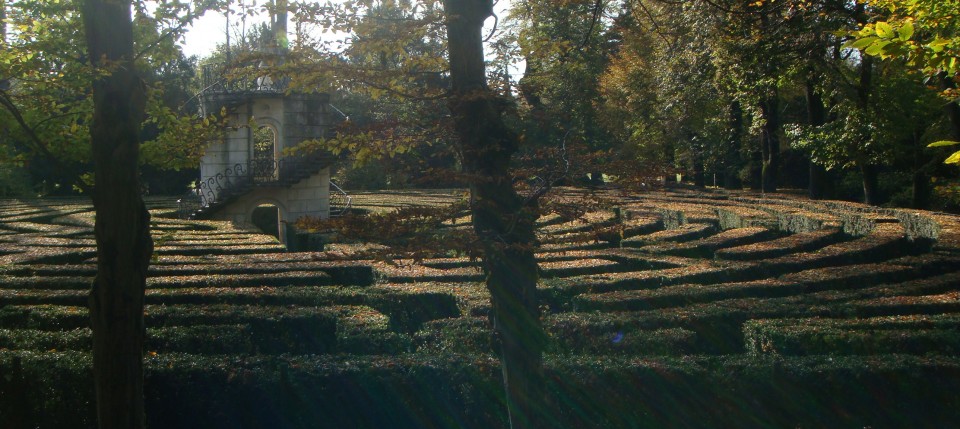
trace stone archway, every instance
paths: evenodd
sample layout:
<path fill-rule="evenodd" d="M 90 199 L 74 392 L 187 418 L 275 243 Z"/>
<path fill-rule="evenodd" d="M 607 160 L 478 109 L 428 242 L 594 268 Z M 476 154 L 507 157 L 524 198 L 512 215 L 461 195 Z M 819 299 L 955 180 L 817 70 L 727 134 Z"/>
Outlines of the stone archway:
<path fill-rule="evenodd" d="M 266 234 L 274 236 L 283 244 L 287 244 L 286 222 L 289 215 L 287 210 L 283 204 L 276 200 L 270 199 L 260 199 L 250 205 L 246 217 L 247 223 L 257 228 Z"/>

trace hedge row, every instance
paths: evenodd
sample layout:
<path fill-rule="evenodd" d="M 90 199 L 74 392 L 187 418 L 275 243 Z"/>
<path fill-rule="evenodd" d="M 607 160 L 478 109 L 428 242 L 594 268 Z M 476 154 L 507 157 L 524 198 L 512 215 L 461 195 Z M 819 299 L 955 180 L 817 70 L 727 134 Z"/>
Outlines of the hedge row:
<path fill-rule="evenodd" d="M 256 260 L 245 262 L 238 261 L 201 264 L 151 265 L 150 270 L 150 276 L 192 275 L 229 274 L 246 274 L 250 275 L 259 274 L 261 278 L 270 278 L 278 274 L 293 272 L 309 272 L 324 273 L 329 276 L 334 284 L 363 286 L 373 284 L 383 279 L 383 275 L 366 262 L 342 261 L 335 262 L 325 261 L 293 261 L 267 262 Z"/>
<path fill-rule="evenodd" d="M 768 279 L 729 283 L 693 284 L 682 284 L 649 289 L 626 290 L 601 293 L 589 293 L 576 296 L 572 299 L 573 308 L 577 311 L 633 311 L 657 308 L 677 307 L 690 304 L 737 298 L 762 298 L 781 297 L 828 290 L 843 289 L 851 290 L 867 288 L 881 284 L 890 284 L 903 282 L 920 277 L 936 274 L 936 271 L 923 271 L 911 266 L 884 264 L 865 264 L 857 265 L 812 269 L 782 276 L 776 279 Z"/>
<path fill-rule="evenodd" d="M 147 281 L 147 287 L 154 289 L 192 288 L 232 288 L 271 286 L 275 287 L 296 286 L 317 286 L 334 285 L 335 281 L 332 277 L 324 272 L 310 271 L 273 272 L 267 275 L 261 274 L 222 274 L 188 275 L 176 276 L 172 275 L 149 277 Z"/>
<path fill-rule="evenodd" d="M 199 256 L 212 255 L 235 255 L 260 254 L 281 253 L 286 251 L 285 246 L 276 242 L 275 244 L 254 244 L 232 245 L 227 247 L 211 245 L 203 246 L 165 246 L 159 247 L 154 250 L 154 254 L 158 256 L 167 255 Z"/>
<path fill-rule="evenodd" d="M 217 304 L 279 306 L 293 306 L 368 305 L 389 316 L 392 329 L 399 332 L 413 332 L 426 321 L 449 317 L 460 317 L 460 310 L 456 298 L 451 294 L 426 290 L 406 289 L 385 285 L 374 287 L 357 287 L 325 286 L 319 287 L 299 286 L 277 287 L 251 287 L 152 289 L 146 291 L 145 301 L 147 305 L 157 305 L 176 306 L 193 304 L 212 305 Z M 87 291 L 74 291 L 46 290 L 42 291 L 0 290 L 0 305 L 27 305 L 52 304 L 83 307 L 87 301 Z"/>
<path fill-rule="evenodd" d="M 151 277 L 147 279 L 147 288 L 194 288 L 211 287 L 215 288 L 232 287 L 277 286 L 315 286 L 336 284 L 334 278 L 325 272 L 321 271 L 287 271 L 272 273 L 268 275 L 258 274 L 216 274 L 172 276 L 172 275 Z M 26 276 L 6 276 L 0 276 L 0 288 L 11 289 L 38 290 L 42 289 L 67 290 L 89 289 L 93 281 L 92 276 L 52 276 L 48 275 Z"/>
<path fill-rule="evenodd" d="M 826 354 L 849 355 L 866 355 L 890 353 L 925 354 L 929 353 L 954 354 L 960 351 L 960 316 L 953 314 L 931 316 L 893 316 L 862 319 L 824 319 L 820 318 L 752 320 L 744 324 L 744 334 L 747 352 L 754 354 L 773 353 L 784 355 L 809 355 Z"/>
<path fill-rule="evenodd" d="M 728 299 L 752 297 L 780 297 L 803 293 L 806 288 L 802 284 L 769 279 L 745 282 L 708 284 L 684 284 L 651 289 L 627 290 L 593 294 L 584 294 L 574 297 L 572 301 L 574 311 L 582 312 L 599 311 L 635 311 L 675 307 L 698 303 Z"/>
<path fill-rule="evenodd" d="M 325 325 L 295 326 L 290 323 L 273 323 L 183 326 L 147 328 L 144 349 L 147 353 L 168 352 L 180 352 L 198 354 L 278 354 L 283 353 L 314 354 L 334 352 L 337 348 L 335 323 L 329 318 Z M 0 349 L 31 351 L 76 351 L 89 352 L 93 346 L 92 333 L 88 327 L 67 331 L 47 331 L 24 329 L 0 329 Z"/>
<path fill-rule="evenodd" d="M 835 229 L 823 229 L 809 232 L 801 232 L 774 239 L 751 244 L 721 249 L 716 252 L 716 257 L 729 260 L 757 260 L 773 258 L 800 252 L 809 252 L 837 242 L 847 237 Z"/>
<path fill-rule="evenodd" d="M 145 322 L 149 330 L 177 332 L 190 332 L 191 327 L 238 325 L 244 325 L 241 345 L 230 339 L 207 335 L 209 344 L 199 344 L 204 349 L 191 349 L 185 346 L 163 347 L 159 349 L 201 353 L 312 353 L 329 352 L 363 354 L 401 353 L 412 350 L 412 337 L 407 333 L 391 331 L 392 325 L 388 316 L 369 306 L 353 305 L 337 305 L 322 307 L 255 306 L 214 304 L 210 305 L 179 305 L 175 306 L 147 305 L 145 309 Z M 25 331 L 59 331 L 40 335 L 55 338 L 70 337 L 62 332 L 85 331 L 90 322 L 87 309 L 83 307 L 41 305 L 37 306 L 12 306 L 0 307 L 0 326 Z M 62 350 L 66 348 L 36 346 L 29 349 L 42 350 L 53 348 Z M 89 346 L 85 345 L 69 349 L 89 350 Z M 5 345 L 0 347 L 23 348 L 10 345 Z M 215 331 L 227 328 L 209 328 Z"/>
<path fill-rule="evenodd" d="M 559 279 L 549 279 L 543 282 L 548 287 L 559 290 L 571 297 L 584 293 L 599 293 L 615 291 L 643 289 L 651 289 L 671 285 L 687 283 L 707 284 L 751 280 L 761 275 L 755 264 L 725 262 L 707 263 L 702 262 L 694 265 L 652 270 L 590 275 Z"/>
<path fill-rule="evenodd" d="M 715 252 L 719 249 L 747 244 L 768 239 L 774 235 L 774 231 L 761 227 L 748 227 L 725 230 L 709 237 L 694 241 L 677 244 L 654 244 L 641 247 L 640 251 L 644 252 L 696 258 L 713 258 Z"/>
<path fill-rule="evenodd" d="M 651 244 L 662 242 L 685 242 L 700 239 L 708 236 L 716 232 L 716 225 L 705 223 L 690 223 L 681 225 L 674 229 L 669 229 L 648 234 L 635 236 L 623 239 L 621 245 L 625 247 L 642 247 Z"/>
<path fill-rule="evenodd" d="M 772 275 L 779 275 L 814 268 L 880 262 L 898 257 L 909 255 L 918 251 L 902 234 L 888 232 L 886 233 L 876 233 L 848 241 L 844 241 L 819 248 L 814 251 L 795 253 L 771 259 L 760 261 L 761 267 L 768 273 Z"/>
<path fill-rule="evenodd" d="M 926 314 L 955 313 L 960 312 L 960 291 L 954 290 L 945 293 L 917 296 L 895 296 L 876 298 L 852 302 L 856 308 L 857 314 L 865 316 L 900 314 Z"/>
<path fill-rule="evenodd" d="M 762 297 L 733 298 L 646 311 L 623 313 L 590 313 L 585 319 L 601 325 L 613 323 L 626 329 L 655 329 L 669 327 L 679 327 L 697 332 L 697 350 L 709 353 L 741 353 L 744 349 L 742 324 L 752 319 L 798 318 L 807 317 L 859 317 L 912 314 L 938 314 L 948 312 L 960 312 L 960 302 L 957 290 L 960 284 L 960 273 L 955 272 L 896 284 L 796 294 L 778 298 Z M 774 282 L 766 283 L 762 282 L 740 283 L 740 286 L 757 288 L 750 293 L 776 295 L 784 287 L 791 287 Z M 714 286 L 690 286 L 709 289 Z"/>
<path fill-rule="evenodd" d="M 754 208 L 738 206 L 727 206 L 716 209 L 720 230 L 756 227 L 762 227 L 766 229 L 773 229 L 777 227 L 776 218 L 768 212 Z"/>
<path fill-rule="evenodd" d="M 554 401 L 544 413 L 551 427 L 578 428 L 697 427 L 708 428 L 831 427 L 952 427 L 960 416 L 960 361 L 954 357 L 925 357 L 890 355 L 871 357 L 700 357 L 648 359 L 565 355 L 547 359 L 547 388 Z M 160 354 L 146 358 L 146 390 L 148 427 L 271 428 L 484 428 L 505 426 L 497 360 L 489 356 L 429 355 L 403 355 L 394 357 L 330 356 L 272 356 L 251 357 Z M 72 428 L 95 427 L 90 359 L 79 353 L 0 352 L 0 423 L 3 427 Z"/>
<path fill-rule="evenodd" d="M 91 232 L 89 228 L 60 225 L 45 223 L 41 223 L 34 221 L 7 221 L 3 222 L 3 229 L 22 233 L 41 233 L 47 236 L 71 236 L 83 234 Z"/>
<path fill-rule="evenodd" d="M 92 247 L 84 248 L 69 248 L 37 247 L 12 246 L 18 253 L 0 257 L 0 264 L 83 264 L 96 256 L 96 249 Z"/>

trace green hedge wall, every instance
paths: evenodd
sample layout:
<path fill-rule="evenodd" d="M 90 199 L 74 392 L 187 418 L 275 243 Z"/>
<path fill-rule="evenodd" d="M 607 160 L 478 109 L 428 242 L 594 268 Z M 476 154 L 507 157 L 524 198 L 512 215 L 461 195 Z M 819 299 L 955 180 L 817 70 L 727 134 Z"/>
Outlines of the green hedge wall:
<path fill-rule="evenodd" d="M 544 415 L 551 428 L 776 428 L 815 427 L 932 428 L 953 427 L 960 416 L 960 361 L 956 357 L 874 356 L 751 357 L 747 356 L 660 358 L 563 356 L 547 359 L 547 377 L 552 405 Z M 496 358 L 463 355 L 375 357 L 297 356 L 254 357 L 163 354 L 146 358 L 146 396 L 149 428 L 480 428 L 505 427 L 498 366 Z M 0 427 L 94 428 L 92 380 L 89 356 L 74 352 L 44 353 L 3 351 L 0 360 Z"/>

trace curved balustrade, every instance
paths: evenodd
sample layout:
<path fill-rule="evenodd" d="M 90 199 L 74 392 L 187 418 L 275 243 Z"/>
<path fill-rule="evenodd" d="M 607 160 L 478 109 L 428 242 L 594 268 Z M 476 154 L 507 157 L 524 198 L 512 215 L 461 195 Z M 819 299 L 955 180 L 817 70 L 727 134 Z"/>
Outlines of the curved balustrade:
<path fill-rule="evenodd" d="M 329 208 L 331 217 L 341 216 L 347 213 L 351 207 L 352 203 L 352 197 L 332 181 L 330 181 L 330 201 Z"/>
<path fill-rule="evenodd" d="M 201 181 L 195 189 L 190 191 L 178 201 L 180 217 L 185 218 L 193 217 L 198 213 L 212 208 L 245 193 L 255 186 L 290 186 L 314 174 L 323 166 L 324 155 L 313 155 L 298 157 L 289 157 L 278 160 L 270 159 L 254 159 L 245 164 L 239 163 Z M 331 189 L 330 203 L 331 213 L 338 215 L 344 213 L 350 208 L 351 202 L 350 196 L 335 184 L 330 181 Z"/>
<path fill-rule="evenodd" d="M 287 87 L 290 79 L 284 78 L 276 78 L 265 74 L 260 65 L 240 64 L 206 64 L 201 67 L 203 90 L 207 92 L 283 92 Z"/>

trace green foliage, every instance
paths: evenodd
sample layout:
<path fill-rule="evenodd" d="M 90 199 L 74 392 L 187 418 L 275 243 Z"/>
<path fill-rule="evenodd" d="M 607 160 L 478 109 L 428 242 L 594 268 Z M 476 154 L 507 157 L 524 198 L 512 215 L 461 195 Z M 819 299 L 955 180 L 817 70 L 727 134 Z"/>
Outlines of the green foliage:
<path fill-rule="evenodd" d="M 932 78 L 945 79 L 951 82 L 942 89 L 941 95 L 952 103 L 956 103 L 960 95 L 956 88 L 955 83 L 960 75 L 960 19 L 956 12 L 960 7 L 960 3 L 955 0 L 913 0 L 901 1 L 884 0 L 876 2 L 875 6 L 884 12 L 850 35 L 854 37 L 843 46 L 858 49 L 864 54 L 888 60 L 898 60 Z M 960 163 L 960 151 L 956 151 L 943 162 L 950 164 Z"/>
<path fill-rule="evenodd" d="M 0 134 L 4 135 L 5 151 L 37 166 L 38 175 L 46 173 L 50 181 L 80 183 L 76 178 L 89 169 L 90 151 L 88 128 L 93 112 L 90 90 L 94 78 L 107 70 L 93 70 L 88 63 L 78 9 L 80 1 L 21 1 L 6 5 L 6 39 L 0 52 L 0 74 L 8 87 L 0 89 L 0 93 L 7 102 L 0 111 Z M 201 127 L 193 112 L 181 112 L 193 92 L 189 76 L 192 70 L 176 43 L 191 21 L 208 9 L 215 6 L 214 2 L 196 0 L 184 2 L 161 2 L 153 8 L 147 8 L 146 2 L 138 2 L 134 12 L 137 66 L 148 87 L 148 118 L 144 125 L 144 140 L 151 141 L 144 146 L 144 161 L 165 169 L 176 169 L 195 164 L 199 148 L 196 142 L 208 137 L 209 127 Z M 23 123 L 13 119 L 20 115 Z"/>
<path fill-rule="evenodd" d="M 14 163 L 10 163 L 0 162 L 0 197 L 8 198 L 11 197 L 25 197 L 32 195 L 32 185 L 28 174 L 25 168 Z"/>
<path fill-rule="evenodd" d="M 874 79 L 878 81 L 870 90 L 869 96 L 872 103 L 866 108 L 852 100 L 836 102 L 830 113 L 834 119 L 819 127 L 800 123 L 788 124 L 785 128 L 792 148 L 802 151 L 818 164 L 833 170 L 859 166 L 865 163 L 880 165 L 894 165 L 902 159 L 913 157 L 915 153 L 922 150 L 923 143 L 939 135 L 938 125 L 941 113 L 940 100 L 920 83 L 916 75 L 896 64 L 891 64 L 876 73 Z"/>
<path fill-rule="evenodd" d="M 844 46 L 861 50 L 865 54 L 885 59 L 898 58 L 905 60 L 908 65 L 932 76 L 942 72 L 952 76 L 956 75 L 960 69 L 960 19 L 955 12 L 960 8 L 960 3 L 955 0 L 911 0 L 903 1 L 881 0 L 872 4 L 887 13 L 866 24 L 851 35 L 855 37 Z"/>
<path fill-rule="evenodd" d="M 936 147 L 941 147 L 952 146 L 960 144 L 960 142 L 952 141 L 942 140 L 940 141 L 934 142 L 927 145 L 927 147 L 933 148 Z M 960 164 L 960 151 L 955 152 L 946 159 L 944 161 L 945 164 Z"/>

